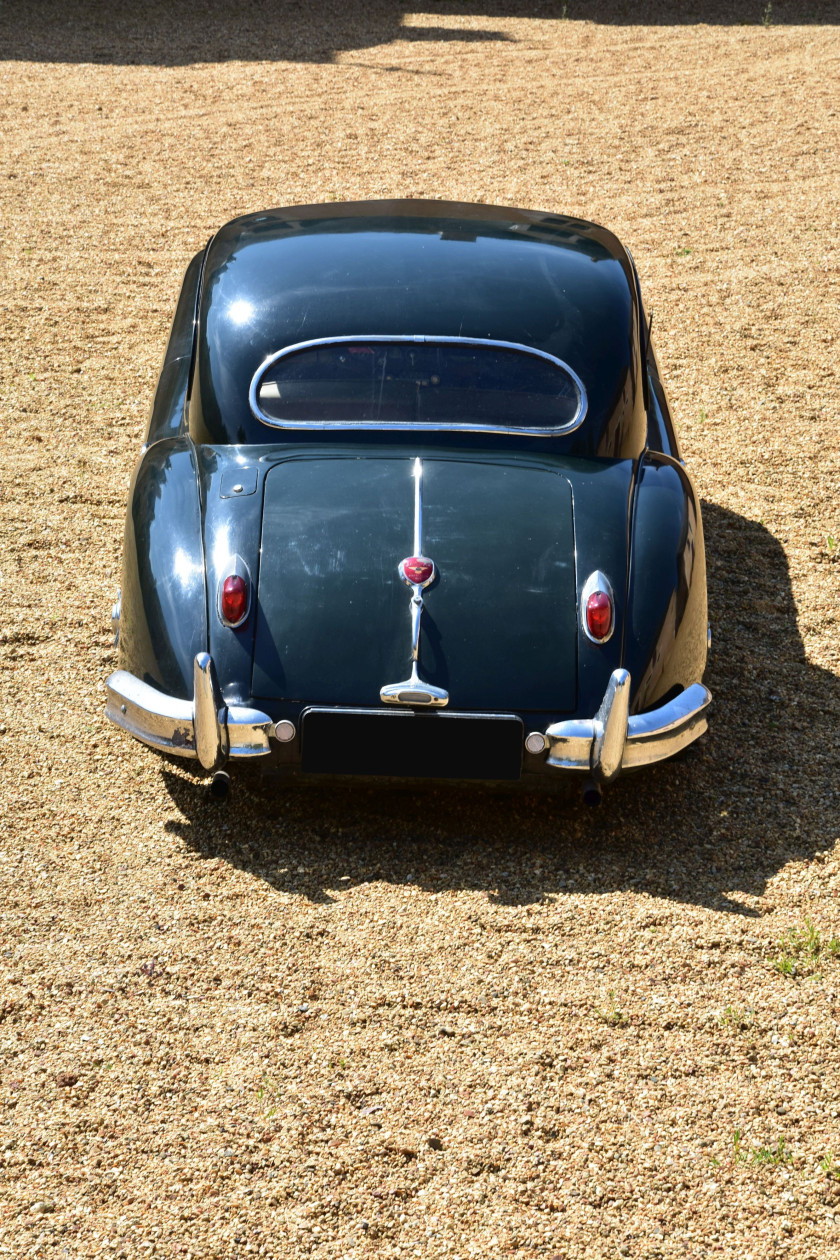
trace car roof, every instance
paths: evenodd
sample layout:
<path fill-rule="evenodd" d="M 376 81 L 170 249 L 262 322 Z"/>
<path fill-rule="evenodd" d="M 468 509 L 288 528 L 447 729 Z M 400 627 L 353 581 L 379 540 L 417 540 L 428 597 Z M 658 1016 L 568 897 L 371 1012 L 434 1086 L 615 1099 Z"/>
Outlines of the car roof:
<path fill-rule="evenodd" d="M 632 373 L 634 278 L 630 257 L 611 231 L 583 220 L 544 212 L 456 202 L 405 199 L 288 207 L 242 216 L 227 223 L 212 239 L 205 258 L 199 319 L 196 404 L 204 434 L 218 441 L 268 441 L 268 436 L 247 405 L 250 379 L 270 354 L 301 342 L 337 336 L 412 335 L 485 338 L 528 346 L 562 359 L 583 379 L 592 411 L 605 422 Z"/>

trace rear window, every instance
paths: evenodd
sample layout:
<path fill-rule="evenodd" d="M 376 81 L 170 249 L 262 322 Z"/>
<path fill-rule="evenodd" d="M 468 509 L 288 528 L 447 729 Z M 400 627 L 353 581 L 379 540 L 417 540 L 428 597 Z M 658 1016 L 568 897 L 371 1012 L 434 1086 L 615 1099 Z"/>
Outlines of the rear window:
<path fill-rule="evenodd" d="M 253 378 L 250 394 L 251 410 L 263 423 L 280 428 L 406 428 L 482 431 L 499 430 L 543 434 L 569 432 L 583 422 L 586 406 L 584 388 L 575 373 L 558 359 L 525 346 L 463 339 L 404 338 L 331 339 L 288 348 L 270 357 Z"/>

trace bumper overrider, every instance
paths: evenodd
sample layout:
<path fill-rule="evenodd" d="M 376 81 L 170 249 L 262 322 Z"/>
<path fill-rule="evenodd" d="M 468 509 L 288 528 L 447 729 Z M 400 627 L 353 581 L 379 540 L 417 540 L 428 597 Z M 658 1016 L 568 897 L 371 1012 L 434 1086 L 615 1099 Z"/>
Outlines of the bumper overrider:
<path fill-rule="evenodd" d="M 211 656 L 201 652 L 194 660 L 194 701 L 176 700 L 121 669 L 107 679 L 106 717 L 135 737 L 161 751 L 196 759 L 208 772 L 218 770 L 229 758 L 239 760 L 270 754 L 274 723 L 268 714 L 254 708 L 224 703 Z M 611 676 L 602 704 L 594 718 L 562 720 L 547 727 L 540 745 L 547 765 L 561 770 L 584 771 L 600 784 L 610 783 L 620 772 L 669 758 L 697 739 L 707 728 L 706 711 L 713 697 L 704 684 L 694 684 L 660 707 L 644 714 L 629 716 L 630 674 L 619 668 Z"/>
<path fill-rule="evenodd" d="M 699 682 L 690 686 L 659 708 L 640 715 L 629 716 L 630 674 L 625 669 L 617 669 L 612 674 L 601 706 L 593 719 L 571 719 L 552 724 L 545 731 L 548 765 L 563 769 L 588 771 L 596 782 L 609 783 L 622 771 L 657 762 L 673 756 L 702 735 L 707 729 L 706 711 L 712 700 L 710 691 Z"/>
<path fill-rule="evenodd" d="M 274 723 L 268 715 L 256 709 L 224 703 L 212 659 L 208 653 L 199 653 L 194 660 L 194 700 L 190 701 L 175 699 L 121 669 L 107 679 L 106 716 L 141 741 L 163 751 L 189 758 L 197 758 L 207 771 L 217 771 L 229 758 L 240 759 L 269 754 Z"/>

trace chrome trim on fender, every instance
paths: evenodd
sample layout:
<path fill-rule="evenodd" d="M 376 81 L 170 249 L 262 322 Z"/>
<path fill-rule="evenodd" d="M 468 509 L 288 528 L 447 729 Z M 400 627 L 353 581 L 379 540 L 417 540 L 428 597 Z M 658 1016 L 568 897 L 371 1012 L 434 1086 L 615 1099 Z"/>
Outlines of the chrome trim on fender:
<path fill-rule="evenodd" d="M 266 358 L 253 376 L 249 390 L 249 404 L 254 417 L 273 428 L 312 430 L 374 430 L 385 431 L 406 430 L 472 432 L 543 436 L 564 435 L 575 431 L 584 421 L 588 406 L 587 393 L 582 380 L 569 365 L 555 356 L 527 345 L 488 338 L 401 334 L 362 334 L 355 336 L 345 335 L 308 340 L 285 347 Z M 347 343 L 375 343 L 398 343 L 403 342 L 470 345 L 516 351 L 546 360 L 568 373 L 578 391 L 578 408 L 572 420 L 557 426 L 519 427 L 450 422 L 430 422 L 419 424 L 414 422 L 344 421 L 279 421 L 271 418 L 260 408 L 258 394 L 262 378 L 271 366 L 288 355 L 319 346 Z"/>
<path fill-rule="evenodd" d="M 113 645 L 118 647 L 119 641 L 120 622 L 121 612 L 121 591 L 118 587 L 116 594 L 116 598 L 110 614 L 111 626 L 114 636 Z"/>
<path fill-rule="evenodd" d="M 116 671 L 107 680 L 106 717 L 139 740 L 160 750 L 200 761 L 206 769 L 214 769 L 217 757 L 244 758 L 269 754 L 270 750 L 269 738 L 274 726 L 267 714 L 249 707 L 223 704 L 209 654 L 201 653 L 194 660 L 195 697 L 193 701 L 175 699 L 123 670 Z"/>
<path fill-rule="evenodd" d="M 556 768 L 585 771 L 601 782 L 608 782 L 621 771 L 667 759 L 682 750 L 707 730 L 706 712 L 712 700 L 711 693 L 702 683 L 693 684 L 661 707 L 645 714 L 627 716 L 630 685 L 630 677 L 626 670 L 615 670 L 611 676 L 604 699 L 596 717 L 592 719 L 575 718 L 552 724 L 545 732 L 548 743 L 547 764 Z"/>

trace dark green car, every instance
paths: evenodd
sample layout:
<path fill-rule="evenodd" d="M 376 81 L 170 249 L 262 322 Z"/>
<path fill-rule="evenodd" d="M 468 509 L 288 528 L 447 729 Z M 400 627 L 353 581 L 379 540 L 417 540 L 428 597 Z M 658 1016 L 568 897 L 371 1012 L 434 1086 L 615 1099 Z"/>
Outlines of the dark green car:
<path fill-rule="evenodd" d="M 680 456 L 649 335 L 632 258 L 611 233 L 591 223 L 547 213 L 444 202 L 392 201 L 294 207 L 245 216 L 223 227 L 187 270 L 128 508 L 121 601 L 115 608 L 121 668 L 108 679 L 108 716 L 156 749 L 198 759 L 223 792 L 230 762 L 266 756 L 291 772 L 494 779 L 578 771 L 590 800 L 620 771 L 670 757 L 704 732 L 710 695 L 701 682 L 708 650 L 705 563 L 699 501 Z"/>

